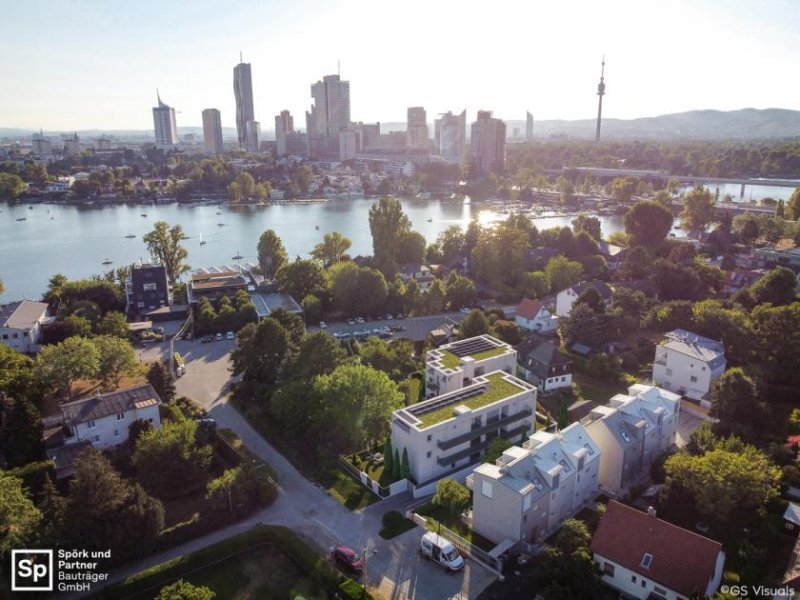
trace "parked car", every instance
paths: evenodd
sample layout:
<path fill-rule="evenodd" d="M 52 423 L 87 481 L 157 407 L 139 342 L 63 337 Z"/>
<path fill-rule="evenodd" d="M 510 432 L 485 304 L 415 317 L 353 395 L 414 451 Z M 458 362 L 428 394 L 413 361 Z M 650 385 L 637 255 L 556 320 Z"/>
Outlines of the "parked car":
<path fill-rule="evenodd" d="M 210 335 L 203 335 L 200 339 L 201 342 L 204 343 L 208 343 L 212 341 L 212 336 Z"/>
<path fill-rule="evenodd" d="M 459 313 L 460 312 L 464 314 L 469 314 L 471 311 L 471 309 L 467 307 L 463 307 L 459 309 Z"/>
<path fill-rule="evenodd" d="M 327 327 L 327 325 L 325 321 L 320 321 L 319 326 L 320 330 L 328 328 Z"/>
<path fill-rule="evenodd" d="M 348 332 L 336 332 L 332 335 L 337 339 L 341 339 L 340 340 L 349 338 L 352 335 Z"/>
<path fill-rule="evenodd" d="M 360 317 L 356 317 L 355 322 L 358 324 L 365 324 L 365 320 L 364 318 L 359 316 Z"/>
<path fill-rule="evenodd" d="M 333 548 L 332 553 L 334 561 L 341 567 L 354 573 L 361 574 L 363 570 L 363 560 L 355 551 L 348 547 L 343 545 L 339 545 Z"/>
<path fill-rule="evenodd" d="M 235 339 L 235 335 L 234 332 L 230 331 L 228 333 L 227 331 L 226 338 L 228 340 L 233 340 Z"/>
<path fill-rule="evenodd" d="M 347 325 L 352 326 L 354 326 L 356 323 L 357 322 L 353 319 L 348 319 L 347 321 Z"/>
<path fill-rule="evenodd" d="M 420 544 L 420 552 L 426 559 L 430 559 L 444 567 L 448 572 L 453 573 L 464 567 L 464 561 L 451 542 L 433 532 L 427 532 L 422 536 Z"/>
<path fill-rule="evenodd" d="M 392 314 L 390 313 L 386 315 L 385 319 L 388 320 L 392 320 L 394 318 Z"/>
<path fill-rule="evenodd" d="M 222 333 L 217 333 L 215 336 L 215 340 L 217 341 L 221 341 L 223 340 L 223 336 Z"/>
<path fill-rule="evenodd" d="M 404 317 L 403 313 L 398 313 L 396 316 L 397 319 L 404 319 Z"/>

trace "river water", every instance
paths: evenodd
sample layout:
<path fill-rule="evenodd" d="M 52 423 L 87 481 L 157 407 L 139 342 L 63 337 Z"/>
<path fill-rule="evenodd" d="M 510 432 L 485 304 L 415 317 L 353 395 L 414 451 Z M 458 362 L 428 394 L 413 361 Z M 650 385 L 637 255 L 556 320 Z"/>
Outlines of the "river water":
<path fill-rule="evenodd" d="M 352 240 L 350 255 L 372 254 L 372 241 L 368 223 L 368 210 L 376 201 L 372 199 L 362 199 L 255 207 L 181 206 L 177 204 L 151 205 L 118 205 L 102 207 L 84 207 L 42 204 L 12 206 L 0 204 L 0 276 L 7 289 L 0 299 L 0 303 L 23 298 L 35 299 L 41 296 L 52 274 L 61 273 L 71 279 L 85 277 L 149 258 L 142 237 L 159 220 L 181 225 L 190 239 L 183 242 L 189 253 L 188 262 L 193 268 L 234 264 L 233 256 L 240 254 L 244 261 L 256 262 L 256 245 L 261 232 L 273 228 L 281 238 L 291 259 L 297 256 L 305 257 L 327 232 L 338 231 Z M 507 216 L 465 201 L 400 200 L 415 229 L 432 242 L 441 231 L 454 224 L 464 227 L 475 217 L 484 225 Z M 622 216 L 600 217 L 604 236 L 623 229 Z M 533 220 L 539 228 L 569 225 L 572 217 L 544 217 Z M 113 264 L 103 265 L 103 260 L 111 260 Z M 200 245 L 200 234 L 207 244 Z"/>

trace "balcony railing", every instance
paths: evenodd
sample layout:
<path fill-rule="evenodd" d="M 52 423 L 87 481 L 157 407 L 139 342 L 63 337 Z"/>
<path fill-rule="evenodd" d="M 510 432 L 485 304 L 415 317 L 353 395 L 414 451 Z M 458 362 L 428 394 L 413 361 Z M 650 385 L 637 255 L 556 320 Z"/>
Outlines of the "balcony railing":
<path fill-rule="evenodd" d="M 468 432 L 447 440 L 441 440 L 437 442 L 437 446 L 442 450 L 446 450 L 470 441 L 490 431 L 495 431 L 503 426 L 531 416 L 533 411 L 529 408 L 525 408 L 511 415 L 496 419 L 489 423 L 478 428 L 473 429 Z"/>

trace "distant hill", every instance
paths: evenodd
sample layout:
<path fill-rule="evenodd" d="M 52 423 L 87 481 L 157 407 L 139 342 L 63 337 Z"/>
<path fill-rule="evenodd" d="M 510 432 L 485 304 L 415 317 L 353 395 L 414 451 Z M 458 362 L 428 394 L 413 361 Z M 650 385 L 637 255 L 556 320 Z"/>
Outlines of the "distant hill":
<path fill-rule="evenodd" d="M 768 139 L 800 137 L 800 111 L 781 109 L 755 109 L 750 108 L 733 111 L 699 110 L 651 117 L 627 120 L 604 118 L 602 124 L 602 137 L 606 139 L 613 138 L 663 139 L 701 139 L 705 140 L 720 139 Z M 596 119 L 574 121 L 556 120 L 534 121 L 534 138 L 564 135 L 577 138 L 594 138 Z M 511 120 L 506 123 L 509 137 L 513 135 L 514 128 L 519 128 L 520 136 L 524 136 L 525 120 Z"/>

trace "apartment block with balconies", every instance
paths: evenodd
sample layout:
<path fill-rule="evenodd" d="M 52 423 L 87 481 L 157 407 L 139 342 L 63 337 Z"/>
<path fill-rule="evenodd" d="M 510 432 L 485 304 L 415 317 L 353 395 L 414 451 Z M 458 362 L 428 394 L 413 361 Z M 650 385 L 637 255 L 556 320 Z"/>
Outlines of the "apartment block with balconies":
<path fill-rule="evenodd" d="M 428 351 L 426 357 L 426 399 L 449 393 L 470 385 L 473 379 L 494 371 L 504 371 L 510 374 L 515 373 L 517 353 L 511 346 L 491 336 L 483 335 L 444 345 L 437 349 Z"/>

